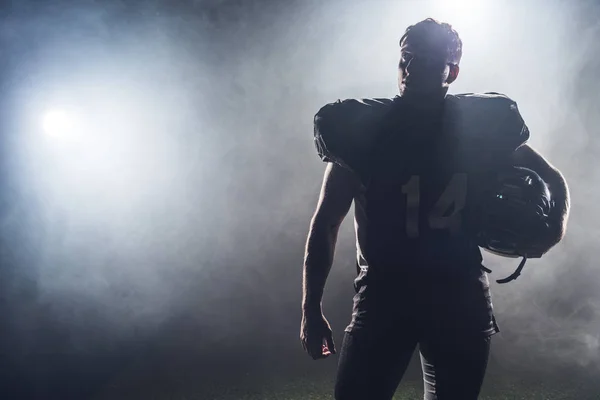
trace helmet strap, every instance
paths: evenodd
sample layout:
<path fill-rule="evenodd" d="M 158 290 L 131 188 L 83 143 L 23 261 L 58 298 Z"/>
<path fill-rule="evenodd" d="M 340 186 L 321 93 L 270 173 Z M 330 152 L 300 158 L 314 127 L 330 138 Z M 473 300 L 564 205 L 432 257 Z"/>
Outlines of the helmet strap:
<path fill-rule="evenodd" d="M 523 269 L 527 259 L 527 257 L 523 257 L 517 269 L 511 275 L 507 277 L 502 279 L 496 280 L 497 283 L 502 284 L 510 282 L 516 279 L 520 276 L 522 269 Z"/>

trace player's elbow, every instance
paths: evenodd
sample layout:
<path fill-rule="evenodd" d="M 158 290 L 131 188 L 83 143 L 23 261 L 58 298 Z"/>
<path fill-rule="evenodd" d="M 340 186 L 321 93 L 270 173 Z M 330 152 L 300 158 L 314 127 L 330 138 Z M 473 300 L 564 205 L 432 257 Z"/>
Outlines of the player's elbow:
<path fill-rule="evenodd" d="M 317 211 L 313 216 L 310 223 L 311 231 L 328 232 L 337 232 L 339 229 L 343 220 L 344 219 L 334 215 L 330 215 L 324 212 Z"/>
<path fill-rule="evenodd" d="M 552 193 L 561 193 L 561 200 L 565 206 L 568 206 L 569 198 L 569 193 L 568 186 L 564 177 L 558 169 L 548 165 L 547 169 L 543 170 L 541 176 L 543 180 L 547 183 Z"/>
<path fill-rule="evenodd" d="M 570 196 L 568 186 L 559 171 L 557 174 L 558 176 L 553 184 L 549 184 L 549 188 L 552 195 L 553 203 L 554 201 L 553 208 L 550 213 L 552 222 L 554 226 L 553 233 L 555 244 L 559 243 L 566 235 L 570 211 Z"/>
<path fill-rule="evenodd" d="M 554 208 L 559 215 L 558 216 L 562 222 L 563 230 L 566 230 L 566 226 L 570 210 L 570 192 L 566 180 L 559 170 L 553 168 L 552 172 L 548 174 L 546 181 L 554 203 Z"/>
<path fill-rule="evenodd" d="M 566 221 L 561 221 L 551 228 L 550 240 L 551 246 L 549 247 L 553 247 L 560 242 L 561 242 L 564 237 L 566 233 Z"/>

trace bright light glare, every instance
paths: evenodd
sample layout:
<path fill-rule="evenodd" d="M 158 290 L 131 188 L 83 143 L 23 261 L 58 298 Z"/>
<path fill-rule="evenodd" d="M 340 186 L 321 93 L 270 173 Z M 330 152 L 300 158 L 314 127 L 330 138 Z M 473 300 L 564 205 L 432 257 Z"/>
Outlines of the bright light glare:
<path fill-rule="evenodd" d="M 436 8 L 442 19 L 448 19 L 448 21 L 443 21 L 453 24 L 460 24 L 471 23 L 476 21 L 490 9 L 490 4 L 483 1 L 461 0 L 456 0 L 451 2 L 443 0 L 441 0 L 436 3 Z"/>
<path fill-rule="evenodd" d="M 42 125 L 45 133 L 52 136 L 64 136 L 72 134 L 74 129 L 74 121 L 73 117 L 66 112 L 62 110 L 50 110 L 44 115 Z"/>

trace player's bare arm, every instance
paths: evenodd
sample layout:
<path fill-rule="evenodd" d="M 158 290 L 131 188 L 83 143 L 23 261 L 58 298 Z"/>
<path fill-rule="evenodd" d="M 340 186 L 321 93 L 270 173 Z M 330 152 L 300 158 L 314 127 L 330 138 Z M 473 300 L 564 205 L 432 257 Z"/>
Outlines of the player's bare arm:
<path fill-rule="evenodd" d="M 514 154 L 515 165 L 525 167 L 536 171 L 547 184 L 552 196 L 554 202 L 554 206 L 550 216 L 553 224 L 553 228 L 551 241 L 552 245 L 556 244 L 565 236 L 570 207 L 570 196 L 568 186 L 561 172 L 549 163 L 543 156 L 528 145 L 523 145 L 516 150 Z"/>
<path fill-rule="evenodd" d="M 301 336 L 302 345 L 313 359 L 324 358 L 335 352 L 331 329 L 328 322 L 323 315 L 321 305 L 325 284 L 333 262 L 334 252 L 340 225 L 347 214 L 360 184 L 356 176 L 348 170 L 333 163 L 327 163 L 321 191 L 316 210 L 311 220 L 309 233 L 306 245 L 303 272 L 303 286 Z"/>

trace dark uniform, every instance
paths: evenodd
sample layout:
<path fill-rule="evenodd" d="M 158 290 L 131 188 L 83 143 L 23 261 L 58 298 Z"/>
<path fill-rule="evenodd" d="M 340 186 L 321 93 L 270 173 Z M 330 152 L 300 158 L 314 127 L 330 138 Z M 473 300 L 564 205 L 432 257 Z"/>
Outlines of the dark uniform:
<path fill-rule="evenodd" d="M 469 209 L 476 206 L 478 190 L 490 181 L 491 174 L 510 163 L 512 152 L 528 140 L 529 132 L 512 100 L 497 93 L 448 95 L 443 101 L 426 109 L 415 108 L 400 97 L 388 99 L 345 100 L 326 105 L 315 115 L 315 139 L 320 158 L 336 163 L 352 171 L 362 182 L 361 192 L 355 197 L 355 220 L 357 240 L 357 277 L 352 320 L 347 328 L 341 353 L 336 392 L 336 399 L 391 399 L 416 347 L 420 346 L 427 399 L 476 399 L 484 377 L 489 349 L 489 337 L 499 331 L 493 315 L 487 275 L 482 269 L 481 251 L 468 233 Z"/>

